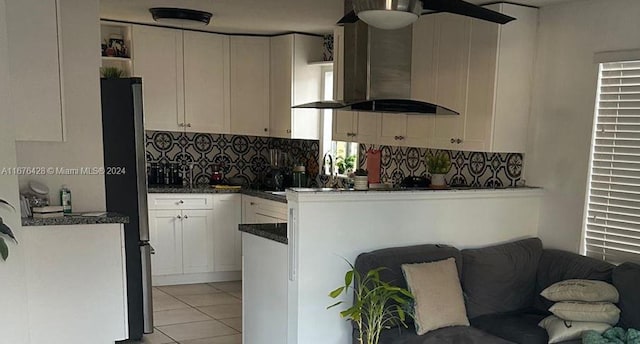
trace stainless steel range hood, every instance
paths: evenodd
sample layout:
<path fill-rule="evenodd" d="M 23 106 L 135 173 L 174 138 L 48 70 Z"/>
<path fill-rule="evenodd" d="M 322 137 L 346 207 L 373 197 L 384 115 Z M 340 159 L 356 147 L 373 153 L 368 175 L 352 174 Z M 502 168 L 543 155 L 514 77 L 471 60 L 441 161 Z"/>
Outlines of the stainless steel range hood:
<path fill-rule="evenodd" d="M 457 115 L 458 113 L 438 105 L 418 100 L 411 99 L 412 26 L 396 30 L 384 30 L 370 27 L 361 20 L 355 23 L 344 25 L 344 99 L 337 101 L 321 101 L 294 106 L 293 108 L 337 109 L 355 111 L 418 114 Z"/>

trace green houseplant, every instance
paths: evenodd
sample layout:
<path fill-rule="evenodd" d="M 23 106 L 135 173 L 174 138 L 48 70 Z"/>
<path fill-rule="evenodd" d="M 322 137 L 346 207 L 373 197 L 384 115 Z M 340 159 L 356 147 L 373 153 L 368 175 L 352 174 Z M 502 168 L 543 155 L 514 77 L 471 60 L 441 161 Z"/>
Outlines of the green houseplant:
<path fill-rule="evenodd" d="M 356 157 L 355 155 L 351 155 L 347 157 L 346 158 L 342 156 L 337 157 L 336 162 L 336 166 L 338 169 L 338 173 L 341 174 L 345 174 L 350 172 L 354 170 Z"/>
<path fill-rule="evenodd" d="M 104 78 L 110 79 L 119 78 L 123 77 L 124 73 L 124 71 L 116 67 L 102 67 L 101 70 L 101 76 Z"/>
<path fill-rule="evenodd" d="M 431 183 L 432 187 L 445 187 L 446 183 L 444 177 L 444 176 L 449 170 L 451 166 L 451 163 L 449 155 L 445 151 L 441 151 L 434 154 L 430 153 L 427 153 L 426 160 L 428 171 L 431 175 Z"/>
<path fill-rule="evenodd" d="M 350 262 L 351 269 L 344 276 L 345 284 L 330 292 L 329 296 L 334 299 L 343 294 L 347 294 L 349 289 L 353 289 L 354 299 L 353 304 L 348 308 L 340 312 L 340 316 L 354 322 L 358 329 L 358 343 L 363 344 L 377 344 L 382 330 L 398 325 L 406 326 L 405 320 L 407 315 L 405 308 L 413 298 L 412 294 L 406 289 L 388 284 L 380 279 L 380 271 L 387 268 L 379 268 L 370 270 L 363 277 Z M 339 305 L 344 301 L 339 301 L 326 308 L 330 309 Z"/>
<path fill-rule="evenodd" d="M 0 216 L 0 256 L 4 262 L 8 258 L 9 252 L 4 236 L 6 236 L 12 239 L 17 243 L 17 240 L 14 235 L 11 229 L 6 225 Z M 15 208 L 7 201 L 3 199 L 0 199 L 0 204 L 12 208 L 15 212 Z"/>

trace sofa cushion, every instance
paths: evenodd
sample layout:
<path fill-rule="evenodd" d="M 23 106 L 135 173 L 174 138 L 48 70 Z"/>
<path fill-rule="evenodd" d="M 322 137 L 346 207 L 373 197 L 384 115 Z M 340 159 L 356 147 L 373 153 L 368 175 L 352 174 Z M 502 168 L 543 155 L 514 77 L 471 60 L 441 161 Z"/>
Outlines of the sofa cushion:
<path fill-rule="evenodd" d="M 470 320 L 472 326 L 491 334 L 516 343 L 525 344 L 546 344 L 548 340 L 547 332 L 542 328 L 537 325 L 546 315 L 533 312 L 514 312 L 512 313 L 483 315 Z"/>
<path fill-rule="evenodd" d="M 619 294 L 616 288 L 611 284 L 603 281 L 584 279 L 570 279 L 555 283 L 543 290 L 540 295 L 551 301 L 557 302 L 568 301 L 601 302 L 619 302 Z"/>
<path fill-rule="evenodd" d="M 554 304 L 539 295 L 543 290 L 555 283 L 570 279 L 582 279 L 597 280 L 611 282 L 611 277 L 614 266 L 609 263 L 592 258 L 565 251 L 547 249 L 543 251 L 539 264 L 536 281 L 536 295 L 534 305 L 537 310 L 546 311 Z"/>
<path fill-rule="evenodd" d="M 452 326 L 468 326 L 469 322 L 467 318 L 463 296 L 455 261 L 452 257 L 445 260 L 435 262 L 411 264 L 403 264 L 402 267 L 409 289 L 413 295 L 415 300 L 414 316 L 417 332 L 420 335 L 440 328 Z"/>
<path fill-rule="evenodd" d="M 581 339 L 583 334 L 588 331 L 595 331 L 601 334 L 602 333 L 611 328 L 611 325 L 603 323 L 591 322 L 580 322 L 565 320 L 559 318 L 553 315 L 551 315 L 541 321 L 538 325 L 546 329 L 549 337 L 549 344 L 554 343 L 561 343 L 565 341 Z"/>
<path fill-rule="evenodd" d="M 396 328 L 383 331 L 380 337 L 379 344 L 513 344 L 513 342 L 497 337 L 478 329 L 467 326 L 459 326 L 443 328 L 429 332 L 424 335 L 417 335 L 415 329 L 411 326 L 408 328 Z M 355 338 L 353 344 L 357 343 Z"/>
<path fill-rule="evenodd" d="M 631 328 L 640 329 L 640 294 L 638 291 L 638 285 L 640 282 L 640 265 L 631 263 L 625 263 L 616 267 L 613 271 L 613 284 L 618 289 L 620 296 L 620 300 L 618 306 L 621 310 L 621 317 L 619 325 L 620 326 L 626 329 Z"/>
<path fill-rule="evenodd" d="M 599 322 L 615 325 L 618 323 L 620 315 L 620 309 L 612 303 L 600 302 L 564 301 L 566 302 L 557 302 L 549 309 L 553 314 L 559 318 L 572 321 Z"/>
<path fill-rule="evenodd" d="M 467 312 L 470 319 L 487 314 L 504 313 L 526 308 L 532 305 L 535 294 L 535 285 L 538 262 L 542 253 L 542 244 L 539 238 L 531 238 L 510 243 L 478 249 L 470 249 L 462 250 L 463 262 L 463 271 L 462 284 L 467 300 Z"/>

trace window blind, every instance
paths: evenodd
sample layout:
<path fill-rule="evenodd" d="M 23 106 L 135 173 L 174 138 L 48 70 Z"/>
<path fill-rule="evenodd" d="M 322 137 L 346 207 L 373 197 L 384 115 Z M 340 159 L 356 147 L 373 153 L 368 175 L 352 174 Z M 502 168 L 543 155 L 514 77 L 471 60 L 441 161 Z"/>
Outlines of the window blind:
<path fill-rule="evenodd" d="M 617 264 L 628 261 L 640 263 L 640 61 L 618 62 L 600 64 L 599 89 L 597 103 L 590 171 L 589 186 L 585 224 L 585 255 L 608 261 Z"/>

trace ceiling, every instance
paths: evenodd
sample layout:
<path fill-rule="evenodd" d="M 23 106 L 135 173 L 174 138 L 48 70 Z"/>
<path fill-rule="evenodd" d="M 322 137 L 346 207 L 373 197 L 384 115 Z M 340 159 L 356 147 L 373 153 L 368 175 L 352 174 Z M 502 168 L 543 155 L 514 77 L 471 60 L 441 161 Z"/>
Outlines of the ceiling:
<path fill-rule="evenodd" d="M 180 7 L 207 11 L 213 13 L 212 23 L 206 27 L 198 27 L 198 29 L 217 32 L 236 33 L 273 34 L 287 32 L 302 32 L 323 34 L 332 32 L 333 28 L 344 12 L 343 7 L 344 0 L 100 0 L 101 18 L 144 23 L 154 23 L 148 10 L 152 7 Z M 512 2 L 541 7 L 554 3 L 565 2 L 571 0 L 511 0 Z M 489 0 L 466 0 L 475 4 L 487 3 Z"/>

